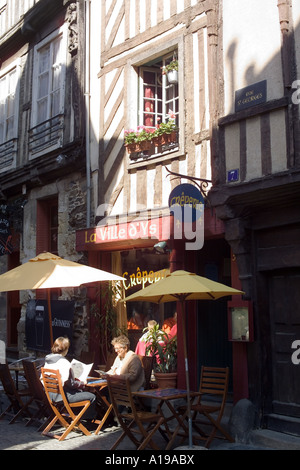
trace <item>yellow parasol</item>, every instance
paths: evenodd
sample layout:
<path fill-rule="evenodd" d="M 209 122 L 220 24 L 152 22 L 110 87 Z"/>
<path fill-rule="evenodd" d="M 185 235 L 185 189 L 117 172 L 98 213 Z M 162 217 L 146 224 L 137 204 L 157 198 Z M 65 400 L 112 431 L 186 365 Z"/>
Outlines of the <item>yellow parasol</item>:
<path fill-rule="evenodd" d="M 50 297 L 50 288 L 77 287 L 83 284 L 100 281 L 114 281 L 123 280 L 124 278 L 102 270 L 67 260 L 48 252 L 44 252 L 31 259 L 27 262 L 1 275 L 0 276 L 0 292 L 19 290 L 47 289 L 48 293 L 48 308 L 50 331 L 50 336 L 51 346 L 53 343 L 52 320 Z"/>
<path fill-rule="evenodd" d="M 177 270 L 167 275 L 164 279 L 152 284 L 125 298 L 125 301 L 145 301 L 157 303 L 180 301 L 182 306 L 182 325 L 184 352 L 186 381 L 188 414 L 189 426 L 189 446 L 192 447 L 192 426 L 190 408 L 190 395 L 189 378 L 185 321 L 185 300 L 215 300 L 225 296 L 240 295 L 244 294 L 244 292 L 211 280 L 183 270 Z"/>

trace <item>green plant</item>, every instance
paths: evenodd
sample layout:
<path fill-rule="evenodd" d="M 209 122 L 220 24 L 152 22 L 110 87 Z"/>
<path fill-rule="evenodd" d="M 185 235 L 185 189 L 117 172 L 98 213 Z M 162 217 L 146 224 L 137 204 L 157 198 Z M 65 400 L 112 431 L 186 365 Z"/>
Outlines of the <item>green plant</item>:
<path fill-rule="evenodd" d="M 136 142 L 149 141 L 151 141 L 153 132 L 153 129 L 146 128 L 145 126 L 139 126 L 138 129 L 137 137 L 136 138 Z"/>
<path fill-rule="evenodd" d="M 109 282 L 102 284 L 97 294 L 96 294 L 100 302 L 102 299 L 101 308 L 99 307 L 98 302 L 90 305 L 90 314 L 95 317 L 97 321 L 97 329 L 99 333 L 99 340 L 100 354 L 105 364 L 106 363 L 108 355 L 111 349 L 111 340 L 115 337 L 125 333 L 126 329 L 119 328 L 117 324 L 117 315 L 115 301 L 116 298 L 120 298 L 120 291 L 121 287 L 119 282 Z"/>
<path fill-rule="evenodd" d="M 170 134 L 173 132 L 178 130 L 178 128 L 175 122 L 175 115 L 170 109 L 169 111 L 168 116 L 168 121 L 164 122 L 160 123 L 162 124 L 157 125 L 157 127 L 153 134 L 153 138 L 155 136 L 159 136 L 165 134 Z"/>
<path fill-rule="evenodd" d="M 124 135 L 124 139 L 125 145 L 127 145 L 144 141 L 151 141 L 153 132 L 153 129 L 148 128 L 142 125 L 138 126 L 136 130 L 131 129 L 127 130 L 125 130 Z"/>
<path fill-rule="evenodd" d="M 131 130 L 125 130 L 124 137 L 125 145 L 130 145 L 128 144 L 136 143 L 137 134 L 135 130 L 129 129 Z"/>
<path fill-rule="evenodd" d="M 174 70 L 178 71 L 178 60 L 174 59 L 170 62 L 170 63 L 164 66 L 162 72 L 163 74 L 167 74 L 169 72 Z"/>
<path fill-rule="evenodd" d="M 154 367 L 155 371 L 164 373 L 173 372 L 177 372 L 177 336 L 170 339 L 166 333 L 159 329 L 159 325 L 156 325 L 148 331 L 145 337 L 146 347 L 146 355 L 156 355 L 156 363 Z M 146 327 L 144 330 L 145 331 L 149 330 Z"/>

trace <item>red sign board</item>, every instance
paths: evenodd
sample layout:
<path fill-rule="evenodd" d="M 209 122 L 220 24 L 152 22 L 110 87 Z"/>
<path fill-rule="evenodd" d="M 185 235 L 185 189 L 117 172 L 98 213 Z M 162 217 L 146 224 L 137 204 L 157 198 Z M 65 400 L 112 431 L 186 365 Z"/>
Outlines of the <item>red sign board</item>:
<path fill-rule="evenodd" d="M 170 216 L 143 220 L 138 219 L 128 222 L 109 225 L 99 225 L 95 227 L 77 231 L 76 236 L 76 250 L 81 251 L 96 249 L 117 249 L 130 246 L 147 246 L 154 245 L 158 241 L 170 239 L 171 221 L 174 219 Z"/>

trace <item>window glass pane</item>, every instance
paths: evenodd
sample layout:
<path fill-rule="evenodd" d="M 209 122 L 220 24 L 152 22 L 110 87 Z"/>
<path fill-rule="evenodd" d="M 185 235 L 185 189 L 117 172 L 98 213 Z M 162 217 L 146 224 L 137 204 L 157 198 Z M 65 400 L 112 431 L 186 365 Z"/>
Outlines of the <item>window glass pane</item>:
<path fill-rule="evenodd" d="M 46 120 L 47 120 L 47 99 L 41 99 L 37 104 L 37 123 L 40 123 Z"/>
<path fill-rule="evenodd" d="M 55 65 L 52 69 L 52 91 L 57 90 L 60 86 L 60 67 L 56 66 Z"/>
<path fill-rule="evenodd" d="M 47 94 L 48 96 L 49 80 L 49 73 L 44 73 L 39 77 L 38 84 L 38 99 L 46 96 Z"/>
<path fill-rule="evenodd" d="M 144 71 L 143 77 L 144 83 L 149 84 L 156 84 L 156 73 L 148 71 Z"/>
<path fill-rule="evenodd" d="M 43 49 L 39 52 L 39 67 L 38 74 L 40 74 L 48 70 L 49 68 L 50 49 L 50 47 L 49 45 Z"/>
<path fill-rule="evenodd" d="M 14 136 L 14 117 L 11 117 L 7 119 L 7 133 L 6 140 L 9 140 L 13 138 Z"/>
<path fill-rule="evenodd" d="M 58 89 L 58 91 L 52 94 L 51 112 L 51 117 L 53 117 L 58 114 L 59 114 L 60 98 L 60 92 Z"/>

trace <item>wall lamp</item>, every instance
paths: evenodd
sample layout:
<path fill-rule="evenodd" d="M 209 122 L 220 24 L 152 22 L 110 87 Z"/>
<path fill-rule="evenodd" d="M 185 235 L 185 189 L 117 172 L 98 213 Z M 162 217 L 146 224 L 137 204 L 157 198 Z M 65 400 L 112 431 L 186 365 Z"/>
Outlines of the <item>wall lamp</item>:
<path fill-rule="evenodd" d="M 161 241 L 154 245 L 154 250 L 159 254 L 166 254 L 171 252 L 172 250 L 168 248 L 167 243 L 166 241 Z"/>

